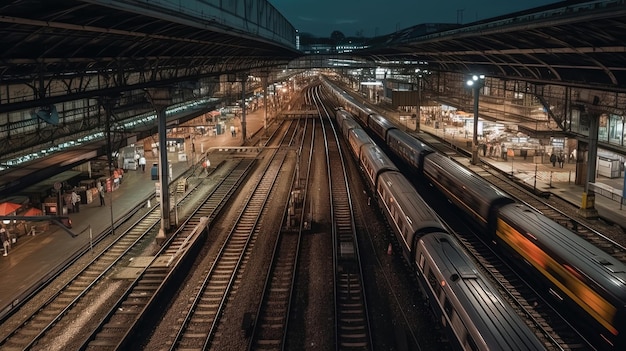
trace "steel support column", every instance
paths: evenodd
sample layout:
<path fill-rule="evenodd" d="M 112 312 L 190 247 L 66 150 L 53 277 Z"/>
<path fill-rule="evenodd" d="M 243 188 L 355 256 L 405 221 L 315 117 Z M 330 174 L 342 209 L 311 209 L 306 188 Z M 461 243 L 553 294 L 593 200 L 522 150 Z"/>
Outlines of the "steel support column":
<path fill-rule="evenodd" d="M 472 154 L 472 158 L 471 162 L 474 166 L 479 163 L 478 148 L 478 133 L 479 105 L 478 107 L 479 101 L 479 88 L 473 88 L 473 98 L 474 102 L 473 111 L 474 116 L 473 121 L 473 131 Z"/>
<path fill-rule="evenodd" d="M 111 234 L 114 234 L 114 225 L 113 204 L 114 168 L 112 156 L 113 152 L 111 130 L 111 121 L 113 118 L 113 109 L 118 102 L 118 97 L 105 96 L 101 98 L 100 102 L 105 111 L 105 118 L 106 156 L 109 173 L 109 177 L 111 184 L 109 195 L 108 203 L 110 210 Z M 101 186 L 106 187 L 106 183 Z"/>
<path fill-rule="evenodd" d="M 478 154 L 478 131 L 479 109 L 479 98 L 480 90 L 484 85 L 485 75 L 473 75 L 471 79 L 466 82 L 467 86 L 472 89 L 473 97 L 473 109 L 474 115 L 473 134 L 472 151 L 472 155 L 471 164 L 475 165 L 480 162 Z"/>
<path fill-rule="evenodd" d="M 246 111 L 247 113 L 246 105 L 245 100 L 246 102 L 246 83 L 245 85 L 248 75 L 244 73 L 241 77 L 241 87 L 242 93 L 241 100 L 242 118 L 241 122 L 242 128 L 242 144 L 245 144 L 247 138 L 246 137 L 247 133 L 246 128 Z"/>
<path fill-rule="evenodd" d="M 264 113 L 264 117 L 263 121 L 264 125 L 264 135 L 267 135 L 267 129 L 268 109 L 267 105 L 268 79 L 268 74 L 264 72 L 261 78 L 263 89 L 263 95 Z"/>

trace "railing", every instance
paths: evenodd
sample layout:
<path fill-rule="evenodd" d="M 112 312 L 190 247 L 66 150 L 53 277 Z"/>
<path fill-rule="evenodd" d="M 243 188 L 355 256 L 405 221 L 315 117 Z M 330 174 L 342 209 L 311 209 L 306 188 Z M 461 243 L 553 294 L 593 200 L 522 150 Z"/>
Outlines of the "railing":
<path fill-rule="evenodd" d="M 591 190 L 596 194 L 598 194 L 617 202 L 620 204 L 620 210 L 622 209 L 624 201 L 623 193 L 622 190 L 614 188 L 606 184 L 602 183 L 589 183 L 589 189 Z"/>

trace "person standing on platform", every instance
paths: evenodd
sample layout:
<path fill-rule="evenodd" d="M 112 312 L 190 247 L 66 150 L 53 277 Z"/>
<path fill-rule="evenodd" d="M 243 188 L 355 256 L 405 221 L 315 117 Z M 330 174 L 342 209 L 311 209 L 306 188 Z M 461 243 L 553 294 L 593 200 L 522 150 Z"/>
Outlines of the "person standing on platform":
<path fill-rule="evenodd" d="M 557 159 L 556 154 L 554 153 L 552 153 L 550 157 L 550 162 L 552 163 L 553 167 L 555 167 Z"/>
<path fill-rule="evenodd" d="M 145 172 L 146 160 L 144 156 L 142 156 L 144 155 L 140 156 L 139 161 L 138 160 L 139 164 L 139 165 L 142 170 L 142 172 Z"/>
<path fill-rule="evenodd" d="M 560 153 L 557 158 L 558 164 L 559 162 L 559 167 L 562 168 L 564 167 L 564 155 L 561 153 Z"/>
<path fill-rule="evenodd" d="M 10 248 L 10 243 L 8 234 L 3 225 L 1 228 L 0 226 L 0 239 L 2 242 L 4 250 L 4 252 L 3 256 L 7 256 L 8 255 L 8 251 Z"/>
<path fill-rule="evenodd" d="M 79 212 L 80 196 L 74 191 L 72 191 L 71 195 L 71 199 L 73 211 L 74 213 L 78 213 Z"/>
<path fill-rule="evenodd" d="M 61 213 L 63 215 L 70 212 L 70 208 L 73 211 L 72 197 L 71 192 L 67 191 L 63 194 L 64 208 Z"/>
<path fill-rule="evenodd" d="M 98 190 L 100 201 L 100 206 L 105 206 L 104 188 L 103 188 L 102 184 L 98 183 Z"/>
<path fill-rule="evenodd" d="M 134 159 L 136 167 L 135 170 L 139 167 L 139 161 L 140 155 L 139 153 L 135 151 L 134 155 Z"/>
<path fill-rule="evenodd" d="M 210 166 L 210 160 L 208 158 L 203 161 L 202 166 L 204 170 L 205 175 L 208 176 L 209 174 L 208 169 Z"/>

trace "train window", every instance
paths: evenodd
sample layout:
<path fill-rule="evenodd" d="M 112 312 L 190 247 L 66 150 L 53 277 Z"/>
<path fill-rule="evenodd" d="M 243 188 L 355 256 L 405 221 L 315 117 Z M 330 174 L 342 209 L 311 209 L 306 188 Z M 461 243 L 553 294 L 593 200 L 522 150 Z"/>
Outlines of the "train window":
<path fill-rule="evenodd" d="M 431 268 L 430 270 L 429 268 L 428 277 L 428 281 L 431 286 L 438 286 L 438 281 L 434 275 Z"/>
<path fill-rule="evenodd" d="M 428 275 L 428 281 L 434 291 L 435 297 L 436 295 L 437 299 L 441 291 L 441 287 L 439 284 L 438 280 L 435 276 L 432 270 L 433 269 L 430 269 Z"/>

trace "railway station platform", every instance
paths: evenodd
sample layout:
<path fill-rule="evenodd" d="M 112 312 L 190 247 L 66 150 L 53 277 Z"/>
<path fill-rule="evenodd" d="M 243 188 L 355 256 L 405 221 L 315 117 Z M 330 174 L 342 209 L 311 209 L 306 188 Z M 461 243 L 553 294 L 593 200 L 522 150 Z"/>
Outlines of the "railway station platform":
<path fill-rule="evenodd" d="M 81 204 L 78 212 L 69 214 L 72 224 L 71 231 L 76 235 L 74 237 L 56 225 L 51 224 L 50 229 L 40 234 L 21 236 L 13 245 L 6 257 L 0 257 L 0 321 L 4 318 L 10 310 L 30 293 L 39 287 L 41 283 L 76 254 L 88 250 L 90 246 L 90 228 L 93 237 L 110 229 L 112 224 L 149 195 L 155 191 L 155 180 L 151 179 L 150 166 L 158 161 L 146 152 L 146 170 L 129 170 L 124 173 L 122 182 L 117 190 L 105 194 L 105 206 L 101 206 L 97 196 L 89 205 Z M 205 154 L 213 147 L 255 145 L 264 134 L 264 110 L 258 110 L 247 115 L 246 120 L 248 139 L 244 145 L 240 132 L 235 138 L 230 132 L 214 135 L 195 136 L 195 144 L 198 155 L 203 147 Z M 200 160 L 202 156 L 189 154 L 185 162 L 172 161 L 172 175 L 174 179 L 191 166 L 192 158 Z M 222 156 L 207 155 L 213 167 L 229 155 L 224 152 Z M 240 127 L 240 119 L 235 119 L 232 123 Z M 200 166 L 197 164 L 198 170 L 195 174 L 202 174 Z M 191 145 L 184 150 L 192 150 Z"/>

